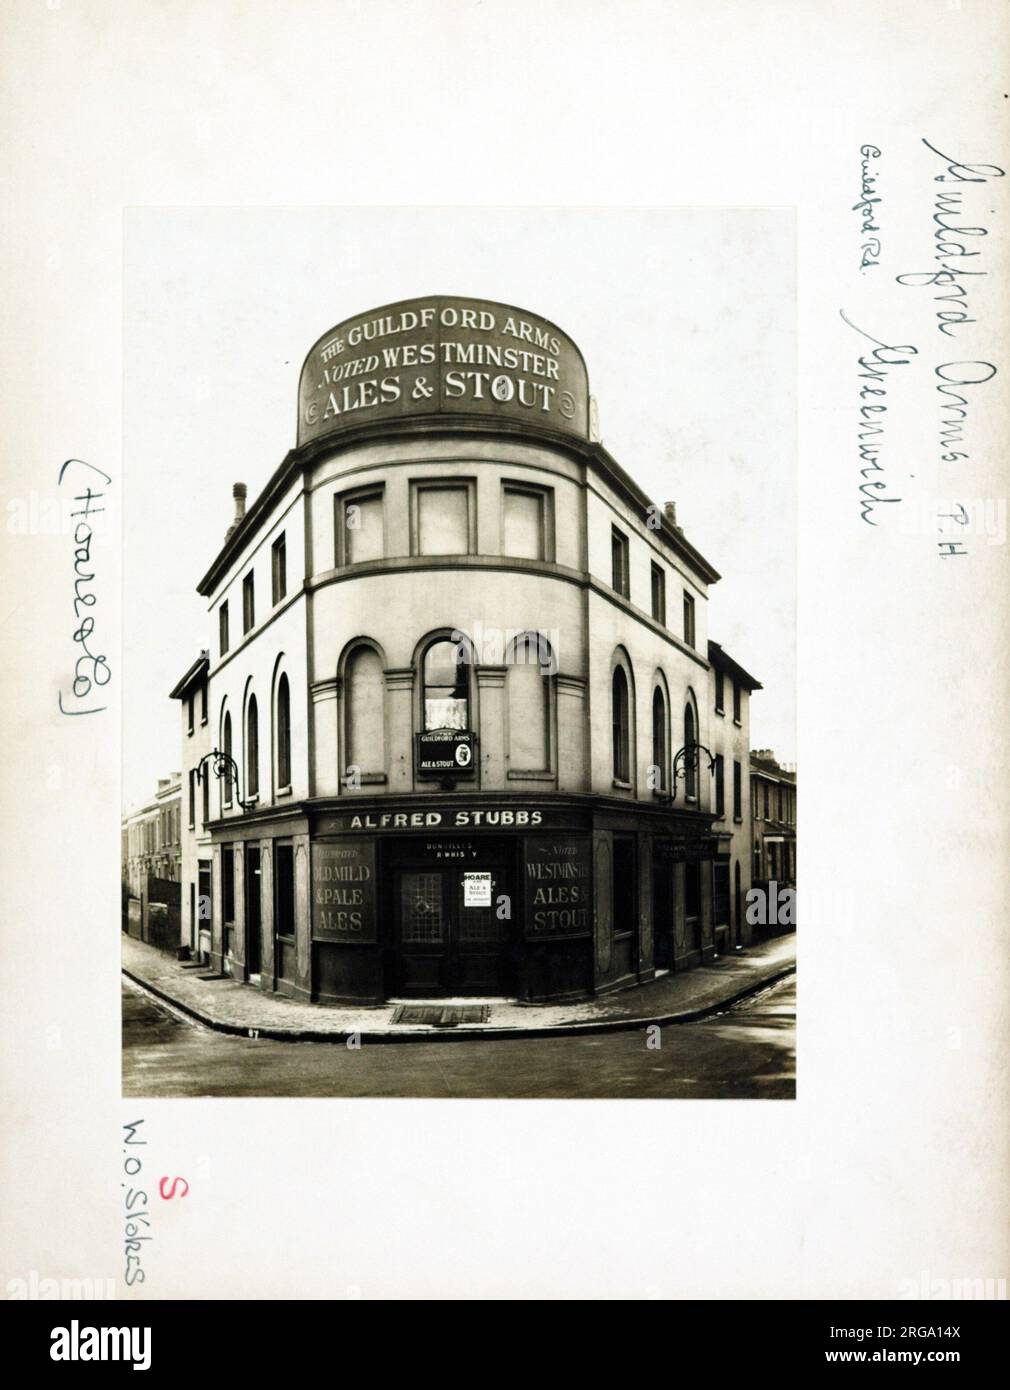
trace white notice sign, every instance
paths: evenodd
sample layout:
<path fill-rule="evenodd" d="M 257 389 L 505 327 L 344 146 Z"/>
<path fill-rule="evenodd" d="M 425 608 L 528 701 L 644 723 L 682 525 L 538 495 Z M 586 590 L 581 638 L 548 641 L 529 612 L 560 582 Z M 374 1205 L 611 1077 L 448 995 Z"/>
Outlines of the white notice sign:
<path fill-rule="evenodd" d="M 492 875 L 488 872 L 465 872 L 464 877 L 464 907 L 490 907 L 492 900 Z"/>

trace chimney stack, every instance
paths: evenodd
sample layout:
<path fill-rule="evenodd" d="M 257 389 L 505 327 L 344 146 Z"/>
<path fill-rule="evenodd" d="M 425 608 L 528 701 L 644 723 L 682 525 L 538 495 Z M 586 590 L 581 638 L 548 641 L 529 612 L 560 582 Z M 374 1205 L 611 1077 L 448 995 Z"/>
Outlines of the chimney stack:
<path fill-rule="evenodd" d="M 663 505 L 663 510 L 664 518 L 670 526 L 679 531 L 682 529 L 677 522 L 676 503 L 673 501 L 666 501 Z"/>
<path fill-rule="evenodd" d="M 247 487 L 243 482 L 238 482 L 233 485 L 233 496 L 235 504 L 235 513 L 233 521 L 226 533 L 225 540 L 227 541 L 241 523 L 245 515 L 246 507 Z"/>

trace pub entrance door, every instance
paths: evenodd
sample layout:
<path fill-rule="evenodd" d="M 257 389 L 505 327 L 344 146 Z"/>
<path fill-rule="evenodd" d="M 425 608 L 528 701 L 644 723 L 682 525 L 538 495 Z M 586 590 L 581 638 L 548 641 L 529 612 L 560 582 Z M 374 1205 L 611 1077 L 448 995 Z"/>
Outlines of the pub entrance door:
<path fill-rule="evenodd" d="M 399 979 L 396 992 L 406 997 L 509 996 L 516 994 L 512 940 L 513 921 L 503 914 L 514 899 L 510 891 L 508 869 L 502 865 L 478 855 L 460 863 L 429 863 L 416 867 L 398 867 L 394 873 L 393 889 Z M 508 894 L 508 902 L 503 906 L 498 900 Z"/>

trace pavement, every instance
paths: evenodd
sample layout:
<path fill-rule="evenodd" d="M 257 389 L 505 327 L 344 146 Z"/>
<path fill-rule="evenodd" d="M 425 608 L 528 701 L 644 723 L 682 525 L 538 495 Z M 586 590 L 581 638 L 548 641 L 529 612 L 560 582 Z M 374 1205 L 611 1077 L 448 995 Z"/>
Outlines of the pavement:
<path fill-rule="evenodd" d="M 691 1023 L 720 1013 L 742 1000 L 795 972 L 796 936 L 789 932 L 680 974 L 666 974 L 654 981 L 595 998 L 560 1004 L 528 1005 L 512 1000 L 409 1000 L 409 1004 L 489 1003 L 487 1023 L 449 1026 L 392 1023 L 398 1001 L 369 1005 L 320 1006 L 285 999 L 228 978 L 199 979 L 209 972 L 192 968 L 151 946 L 122 935 L 123 974 L 135 984 L 194 1019 L 221 1033 L 291 1042 L 344 1042 L 354 1034 L 362 1043 L 564 1036 L 619 1031 L 654 1024 Z"/>

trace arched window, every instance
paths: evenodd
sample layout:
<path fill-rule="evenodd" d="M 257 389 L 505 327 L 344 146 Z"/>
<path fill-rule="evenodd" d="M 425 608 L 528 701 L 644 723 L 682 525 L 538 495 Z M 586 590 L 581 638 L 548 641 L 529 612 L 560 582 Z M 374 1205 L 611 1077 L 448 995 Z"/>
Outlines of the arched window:
<path fill-rule="evenodd" d="M 686 772 L 686 795 L 688 799 L 696 799 L 698 794 L 698 781 L 697 764 L 698 758 L 696 725 L 693 705 L 689 702 L 685 705 L 684 718 L 684 741 Z"/>
<path fill-rule="evenodd" d="M 613 775 L 615 781 L 630 782 L 630 702 L 627 676 L 622 666 L 618 665 L 614 669 L 612 679 L 612 729 Z"/>
<path fill-rule="evenodd" d="M 550 714 L 550 680 L 552 657 L 549 643 L 538 634 L 530 633 L 517 639 L 511 649 L 508 661 L 507 690 L 510 771 L 548 772 L 551 767 Z"/>
<path fill-rule="evenodd" d="M 666 699 L 662 686 L 658 684 L 654 687 L 652 707 L 652 761 L 659 777 L 652 789 L 664 792 L 668 787 L 667 765 L 668 758 L 667 711 Z"/>
<path fill-rule="evenodd" d="M 471 729 L 469 691 L 469 668 L 467 648 L 462 640 L 437 640 L 428 647 L 423 657 L 423 683 L 422 710 L 425 730 L 447 729 L 466 730 Z"/>
<path fill-rule="evenodd" d="M 255 695 L 250 695 L 247 706 L 245 747 L 246 755 L 246 795 L 248 799 L 258 796 L 259 767 L 258 732 L 258 708 Z"/>
<path fill-rule="evenodd" d="M 230 757 L 232 753 L 232 727 L 230 711 L 224 714 L 222 741 L 222 751 Z M 232 803 L 232 778 L 229 766 L 226 770 L 222 785 L 223 807 L 230 807 Z"/>
<path fill-rule="evenodd" d="M 290 690 L 287 675 L 282 673 L 278 681 L 276 700 L 277 781 L 279 790 L 291 785 L 291 740 L 290 717 Z"/>
<path fill-rule="evenodd" d="M 385 685 L 382 659 L 374 648 L 362 645 L 357 647 L 349 654 L 344 667 L 345 728 L 345 777 L 352 777 L 351 769 L 357 769 L 357 775 L 383 773 L 385 768 L 384 723 L 384 705 Z"/>

